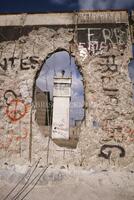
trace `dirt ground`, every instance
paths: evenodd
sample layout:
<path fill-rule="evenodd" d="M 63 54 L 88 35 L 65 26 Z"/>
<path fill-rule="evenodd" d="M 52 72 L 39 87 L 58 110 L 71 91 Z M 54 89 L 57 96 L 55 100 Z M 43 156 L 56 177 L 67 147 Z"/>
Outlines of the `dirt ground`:
<path fill-rule="evenodd" d="M 134 171 L 105 170 L 99 171 L 89 170 L 73 170 L 61 169 L 59 170 L 50 170 L 44 174 L 41 179 L 31 192 L 23 199 L 27 200 L 134 200 Z M 2 175 L 0 176 L 1 180 L 0 185 L 0 200 L 4 200 L 4 199 L 14 186 L 15 184 L 20 178 L 20 176 L 17 180 L 11 172 L 7 179 L 4 180 Z M 20 196 L 14 196 L 19 192 L 26 182 L 26 181 L 17 186 L 17 187 L 6 200 L 22 200 L 25 195 L 34 184 L 30 185 L 27 189 L 22 192 Z M 16 180 L 14 184 L 12 180 Z"/>

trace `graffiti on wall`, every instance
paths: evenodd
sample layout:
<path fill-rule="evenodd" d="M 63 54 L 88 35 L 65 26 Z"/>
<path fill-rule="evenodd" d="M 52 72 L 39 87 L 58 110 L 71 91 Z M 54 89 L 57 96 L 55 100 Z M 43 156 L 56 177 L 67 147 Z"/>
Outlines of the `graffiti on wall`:
<path fill-rule="evenodd" d="M 102 125 L 102 129 L 106 134 L 107 132 L 107 136 L 106 137 L 102 139 L 102 142 L 108 141 L 112 141 L 111 140 L 116 142 L 120 142 L 120 143 L 125 141 L 129 143 L 134 142 L 134 130 L 127 125 L 122 124 L 120 125 L 114 125 L 116 126 L 111 125 L 111 121 L 113 120 L 107 120 L 103 121 Z"/>
<path fill-rule="evenodd" d="M 4 98 L 5 100 L 7 105 L 6 110 L 6 114 L 9 119 L 13 122 L 15 122 L 19 120 L 25 116 L 28 111 L 28 106 L 29 105 L 25 104 L 24 100 L 18 98 L 17 94 L 13 91 L 11 90 L 7 90 L 4 94 Z"/>
<path fill-rule="evenodd" d="M 12 99 L 9 103 L 8 107 L 7 105 L 6 113 L 10 120 L 14 122 L 19 120 L 24 117 L 27 112 L 27 106 L 25 105 L 23 100 L 17 99 Z"/>
<path fill-rule="evenodd" d="M 5 119 L 5 125 L 2 127 L 0 129 L 0 149 L 6 150 L 6 151 L 14 153 L 20 153 L 20 149 L 19 151 L 21 145 L 19 144 L 21 143 L 27 139 L 29 135 L 29 132 L 26 127 L 23 127 L 25 126 L 20 124 L 22 124 L 22 120 L 21 119 L 28 113 L 29 109 L 29 104 L 28 104 L 22 99 L 12 90 L 6 90 L 4 94 L 4 98 L 6 106 L 5 107 L 5 114 L 8 118 L 10 121 L 11 122 L 7 122 Z M 6 129 L 4 126 L 7 126 Z"/>
<path fill-rule="evenodd" d="M 118 72 L 118 65 L 116 63 L 116 59 L 115 55 L 112 55 L 108 56 L 102 56 L 101 58 L 105 60 L 104 63 L 101 63 L 99 64 L 101 68 L 101 72 L 102 74 L 101 78 L 103 91 L 106 97 L 107 96 L 109 98 L 107 102 L 107 104 L 115 106 L 118 105 L 118 95 L 119 89 L 117 88 L 116 77 L 112 76 L 113 73 Z"/>
<path fill-rule="evenodd" d="M 79 28 L 78 31 L 79 51 L 81 56 L 83 60 L 89 55 L 96 55 L 101 54 L 104 52 L 108 52 L 110 48 L 112 48 L 116 46 L 119 50 L 122 49 L 124 49 L 126 47 L 127 39 L 127 33 L 125 29 L 126 28 L 121 26 L 119 27 L 101 28 L 102 27 L 96 28 L 98 27 L 92 28 Z"/>
<path fill-rule="evenodd" d="M 0 128 L 0 149 L 7 150 L 5 151 L 10 151 L 14 152 L 13 151 L 17 152 L 17 147 L 18 147 L 17 145 L 21 142 L 26 140 L 29 135 L 29 133 L 27 129 L 26 128 L 22 128 L 21 132 L 20 130 L 9 129 L 6 133 L 3 128 Z"/>
<path fill-rule="evenodd" d="M 102 66 L 102 73 L 109 72 L 107 71 L 113 72 L 117 72 L 118 70 L 118 66 L 115 62 L 115 57 L 116 59 L 115 55 L 112 55 L 108 56 L 101 56 L 102 60 L 104 58 L 105 59 L 105 63 L 100 63 L 100 66 Z"/>
<path fill-rule="evenodd" d="M 0 68 L 5 71 L 7 71 L 8 68 L 13 69 L 17 67 L 15 66 L 19 66 L 19 70 L 23 70 L 36 69 L 39 67 L 40 67 L 41 63 L 41 61 L 38 56 L 28 56 L 24 58 L 15 57 L 3 58 L 0 60 Z"/>
<path fill-rule="evenodd" d="M 120 114 L 118 109 L 116 109 L 119 103 L 119 87 L 117 83 L 119 81 L 117 80 L 118 76 L 115 75 L 119 73 L 119 71 L 118 66 L 116 62 L 116 56 L 114 55 L 111 55 L 107 56 L 101 56 L 102 61 L 103 62 L 99 63 L 99 70 L 100 70 L 102 74 L 101 78 L 102 86 L 103 91 L 106 98 L 104 98 L 106 114 L 106 116 L 103 122 L 102 123 L 102 130 L 104 131 L 105 135 L 103 139 L 102 138 L 102 142 L 110 141 L 119 142 L 125 142 L 123 141 L 129 142 L 133 142 L 134 140 L 134 131 L 128 126 L 122 124 L 120 125 L 115 125 L 115 123 L 114 121 L 119 115 Z"/>
<path fill-rule="evenodd" d="M 125 157 L 125 152 L 124 148 L 118 145 L 110 145 L 106 144 L 102 146 L 100 150 L 100 154 L 97 156 L 102 157 L 106 159 L 110 159 L 110 158 L 112 155 L 113 151 L 117 151 L 115 152 L 119 151 L 118 152 L 119 157 Z"/>
<path fill-rule="evenodd" d="M 17 94 L 12 90 L 6 90 L 4 94 L 4 98 L 5 100 L 7 105 L 10 105 L 10 101 L 9 103 L 10 99 L 16 99 L 17 98 Z"/>
<path fill-rule="evenodd" d="M 5 116 L 10 120 L 9 122 L 5 120 L 4 123 L 3 127 L 0 127 L 0 148 L 9 152 L 19 152 L 20 144 L 21 142 L 26 140 L 29 134 L 29 132 L 26 127 L 25 128 L 23 124 L 22 126 L 22 120 L 20 119 L 24 118 L 24 117 L 29 110 L 29 104 L 28 104 L 18 95 L 12 90 L 6 90 L 3 96 L 4 101 L 6 106 L 4 107 L 5 111 Z"/>

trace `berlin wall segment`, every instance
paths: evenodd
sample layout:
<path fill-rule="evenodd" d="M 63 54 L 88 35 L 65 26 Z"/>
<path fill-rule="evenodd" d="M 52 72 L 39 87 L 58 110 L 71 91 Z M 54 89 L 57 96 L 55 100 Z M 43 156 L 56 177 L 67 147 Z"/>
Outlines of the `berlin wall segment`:
<path fill-rule="evenodd" d="M 133 133 L 134 129 L 134 110 L 132 96 L 132 85 L 128 73 L 128 64 L 131 57 L 131 42 L 129 28 L 129 23 L 126 18 L 126 21 L 121 20 L 118 23 L 112 22 L 90 23 L 90 20 L 84 23 L 68 25 L 65 28 L 64 24 L 56 27 L 56 25 L 45 26 L 30 26 L 30 30 L 27 34 L 21 34 L 14 39 L 3 39 L 0 44 L 0 85 L 1 97 L 0 102 L 1 110 L 0 135 L 1 163 L 5 158 L 1 155 L 6 151 L 6 160 L 12 163 L 17 162 L 28 161 L 29 149 L 30 118 L 32 112 L 32 158 L 33 162 L 39 156 L 44 157 L 43 161 L 45 164 L 48 151 L 48 138 L 44 138 L 35 120 L 35 109 L 33 101 L 33 88 L 36 75 L 40 69 L 48 55 L 57 49 L 61 48 L 66 50 L 75 56 L 76 61 L 79 66 L 84 78 L 85 94 L 85 119 L 81 126 L 79 134 L 79 141 L 76 149 L 73 150 L 58 146 L 51 141 L 49 147 L 49 162 L 56 164 L 66 163 L 76 165 L 82 165 L 86 167 L 91 166 L 101 165 L 102 159 L 111 159 L 115 165 L 117 159 L 122 166 L 133 162 L 133 143 L 134 137 Z M 106 148 L 110 148 L 110 154 L 104 153 Z M 14 26 L 10 26 L 10 31 L 14 30 Z M 23 29 L 27 27 L 22 25 L 21 29 L 23 33 Z M 125 152 L 121 157 L 119 151 Z M 111 15 L 110 10 L 107 14 Z M 93 122 L 98 125 L 95 127 Z M 102 158 L 98 155 L 103 154 Z M 79 12 L 77 15 L 79 21 Z M 100 17 L 104 15 L 101 12 Z M 96 15 L 95 11 L 92 15 Z M 82 14 L 80 16 L 82 19 Z"/>

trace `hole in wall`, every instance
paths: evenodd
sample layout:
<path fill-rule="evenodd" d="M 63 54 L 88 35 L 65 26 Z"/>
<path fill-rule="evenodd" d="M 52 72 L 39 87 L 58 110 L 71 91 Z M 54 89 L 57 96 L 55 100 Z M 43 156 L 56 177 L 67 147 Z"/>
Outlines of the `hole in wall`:
<path fill-rule="evenodd" d="M 39 126 L 42 133 L 46 136 L 50 136 L 57 145 L 66 147 L 71 148 L 76 148 L 79 138 L 80 127 L 82 122 L 84 118 L 84 93 L 83 78 L 78 69 L 75 63 L 75 58 L 70 55 L 67 51 L 63 50 L 62 51 L 58 51 L 54 53 L 48 58 L 47 58 L 40 71 L 36 80 L 35 89 L 35 101 L 36 113 L 35 115 L 36 121 Z M 53 138 L 52 134 L 57 131 L 59 135 L 68 131 L 69 137 L 65 139 L 59 136 L 59 138 Z M 65 109 L 67 109 L 69 105 L 69 131 L 65 130 L 65 128 L 60 126 L 66 126 L 66 119 L 67 121 Z M 54 95 L 55 88 L 59 90 L 62 97 L 58 98 Z M 58 126 L 53 126 L 54 122 L 54 116 L 58 119 L 59 118 Z M 70 96 L 67 95 L 70 88 Z M 54 102 L 57 101 L 57 103 Z M 55 107 L 56 104 L 56 109 Z"/>
<path fill-rule="evenodd" d="M 132 82 L 133 90 L 133 101 L 134 99 L 134 45 L 132 45 L 132 47 L 133 59 L 131 59 L 128 65 L 128 68 L 129 76 Z"/>
<path fill-rule="evenodd" d="M 129 64 L 128 66 L 129 76 L 132 82 L 134 83 L 134 59 L 132 59 Z"/>

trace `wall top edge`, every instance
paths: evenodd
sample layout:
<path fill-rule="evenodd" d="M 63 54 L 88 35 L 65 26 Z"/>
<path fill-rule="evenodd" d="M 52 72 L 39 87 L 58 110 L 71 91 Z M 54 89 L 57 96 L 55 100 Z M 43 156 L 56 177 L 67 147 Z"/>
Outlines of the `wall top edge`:
<path fill-rule="evenodd" d="M 49 13 L 29 14 L 25 13 L 19 14 L 0 14 L 0 26 L 24 26 L 43 25 L 73 25 L 77 23 L 78 24 L 89 24 L 108 23 L 128 23 L 128 16 L 129 18 L 127 11 L 79 11 L 81 12 L 59 13 Z"/>

